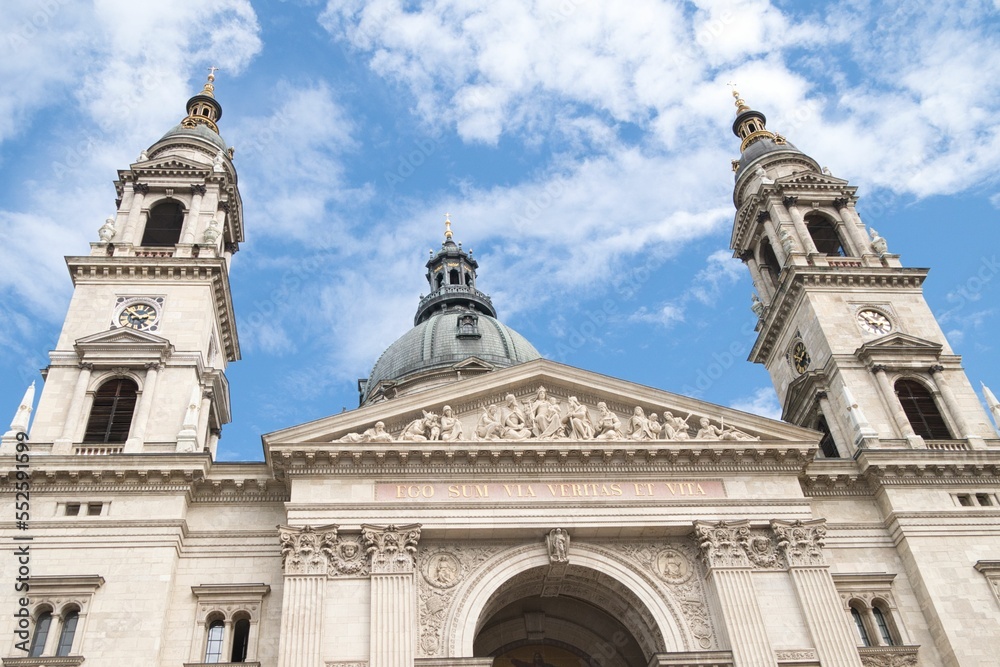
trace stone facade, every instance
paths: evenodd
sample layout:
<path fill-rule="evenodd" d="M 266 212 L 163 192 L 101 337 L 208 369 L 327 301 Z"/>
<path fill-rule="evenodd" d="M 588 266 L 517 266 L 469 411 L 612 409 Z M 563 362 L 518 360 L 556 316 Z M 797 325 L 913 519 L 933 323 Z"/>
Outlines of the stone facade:
<path fill-rule="evenodd" d="M 217 133 L 211 82 L 189 102 L 189 117 L 120 174 L 121 206 L 87 256 L 68 260 L 76 289 L 29 435 L 4 435 L 5 516 L 14 516 L 22 489 L 30 489 L 30 531 L 9 523 L 2 528 L 31 565 L 30 593 L 5 586 L 0 598 L 3 665 L 199 665 L 231 662 L 283 667 L 536 666 L 587 663 L 611 667 L 993 665 L 1000 650 L 1000 442 L 919 291 L 925 271 L 906 268 L 865 230 L 853 207 L 853 189 L 765 128 L 763 116 L 739 101 L 736 131 L 744 143 L 736 180 L 733 248 L 744 258 L 758 288 L 759 339 L 751 357 L 770 369 L 787 421 L 771 420 L 532 357 L 493 366 L 474 359 L 412 371 L 401 391 L 392 376 L 362 389 L 363 407 L 264 436 L 264 463 L 215 463 L 213 434 L 229 419 L 225 365 L 239 356 L 226 271 L 242 234 L 242 215 L 231 162 Z M 123 442 L 87 442 L 106 384 L 123 378 L 134 384 Z M 906 377 L 925 387 L 950 438 L 924 437 L 894 389 Z M 184 221 L 172 246 L 141 243 L 160 200 L 179 201 Z M 455 306 L 454 297 L 474 291 L 475 265 L 420 305 L 418 325 Z M 449 232 L 441 254 L 427 264 L 433 289 L 438 263 L 466 261 Z M 474 341 L 480 323 L 459 313 L 456 337 Z M 492 304 L 479 300 L 477 315 L 493 318 Z M 16 463 L 30 453 L 30 476 Z"/>

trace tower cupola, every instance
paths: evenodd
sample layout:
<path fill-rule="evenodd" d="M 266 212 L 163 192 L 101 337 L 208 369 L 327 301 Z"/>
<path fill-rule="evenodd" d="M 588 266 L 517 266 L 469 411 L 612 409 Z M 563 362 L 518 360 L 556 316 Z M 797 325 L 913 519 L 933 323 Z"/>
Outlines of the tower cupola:
<path fill-rule="evenodd" d="M 189 99 L 186 105 L 188 116 L 182 120 L 181 125 L 188 128 L 192 128 L 198 125 L 204 125 L 218 133 L 217 123 L 222 116 L 222 107 L 216 100 L 214 96 L 214 84 L 216 67 L 209 67 L 210 72 L 202 90 L 197 94 Z"/>
<path fill-rule="evenodd" d="M 734 134 L 742 140 L 740 151 L 745 151 L 749 145 L 761 139 L 775 140 L 775 135 L 766 129 L 766 118 L 762 112 L 751 109 L 741 97 L 738 91 L 734 89 L 732 93 L 734 97 L 737 110 L 737 115 L 732 127 Z"/>
<path fill-rule="evenodd" d="M 462 248 L 462 244 L 455 242 L 451 227 L 450 214 L 446 214 L 444 240 L 436 254 L 432 249 L 426 267 L 430 293 L 421 299 L 414 320 L 415 325 L 427 320 L 435 313 L 456 308 L 472 310 L 496 318 L 496 312 L 488 295 L 477 290 L 475 286 L 478 265 L 471 250 L 467 252 Z"/>

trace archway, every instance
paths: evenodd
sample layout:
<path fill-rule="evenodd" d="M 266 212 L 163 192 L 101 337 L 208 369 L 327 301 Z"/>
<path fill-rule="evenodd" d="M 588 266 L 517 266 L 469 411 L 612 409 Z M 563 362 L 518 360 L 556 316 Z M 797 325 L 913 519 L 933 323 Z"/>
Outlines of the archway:
<path fill-rule="evenodd" d="M 682 614 L 675 604 L 658 592 L 648 576 L 596 546 L 574 542 L 569 565 L 551 565 L 544 546 L 525 546 L 498 554 L 480 566 L 456 592 L 460 603 L 452 608 L 448 625 L 452 655 L 501 658 L 494 663 L 502 667 L 535 667 L 538 652 L 543 663 L 555 667 L 590 665 L 597 667 L 644 667 L 656 653 L 693 650 L 691 638 L 682 627 Z"/>

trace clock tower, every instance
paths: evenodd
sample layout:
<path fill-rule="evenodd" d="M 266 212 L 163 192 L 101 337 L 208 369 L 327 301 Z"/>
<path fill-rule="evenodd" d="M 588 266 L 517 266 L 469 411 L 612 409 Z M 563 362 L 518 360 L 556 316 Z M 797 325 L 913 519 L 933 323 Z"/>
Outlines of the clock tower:
<path fill-rule="evenodd" d="M 764 113 L 751 109 L 735 90 L 737 112 L 732 130 L 741 141 L 741 159 L 734 160 L 736 213 L 731 241 L 735 253 L 747 266 L 754 282 L 753 311 L 758 316 L 757 337 L 749 359 L 767 367 L 783 408 L 783 420 L 823 432 L 822 452 L 826 457 L 851 457 L 861 448 L 978 449 L 995 435 L 963 369 L 921 293 L 928 269 L 906 267 L 875 229 L 867 229 L 856 209 L 856 186 L 832 174 L 777 133 L 767 130 Z"/>
<path fill-rule="evenodd" d="M 30 436 L 36 450 L 50 443 L 52 454 L 214 452 L 223 425 L 231 420 L 226 365 L 240 356 L 228 275 L 230 261 L 243 237 L 242 206 L 230 149 L 217 130 L 223 109 L 214 96 L 214 67 L 202 90 L 188 101 L 185 118 L 145 151 L 128 168 L 118 171 L 116 210 L 100 228 L 88 254 L 66 258 L 74 290 L 62 331 L 44 374 L 46 380 Z"/>

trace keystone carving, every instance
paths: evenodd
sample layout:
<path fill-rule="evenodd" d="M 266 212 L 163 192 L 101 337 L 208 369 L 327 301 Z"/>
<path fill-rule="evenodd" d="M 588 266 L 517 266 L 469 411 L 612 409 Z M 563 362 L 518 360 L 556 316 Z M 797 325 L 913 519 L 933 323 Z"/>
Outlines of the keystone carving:
<path fill-rule="evenodd" d="M 822 566 L 826 564 L 822 549 L 824 545 L 826 532 L 826 519 L 817 519 L 804 522 L 800 520 L 790 522 L 775 520 L 771 522 L 772 529 L 776 535 L 778 548 L 785 556 L 790 567 L 801 566 Z"/>
<path fill-rule="evenodd" d="M 362 538 L 370 563 L 372 574 L 393 573 L 410 573 L 414 571 L 414 560 L 420 535 L 420 524 L 377 526 L 364 524 L 362 528 Z"/>
<path fill-rule="evenodd" d="M 560 528 L 555 528 L 548 533 L 546 537 L 546 542 L 549 558 L 552 564 L 569 562 L 568 553 L 570 539 L 569 534 Z"/>

